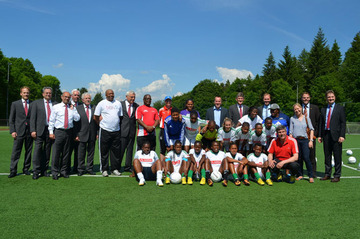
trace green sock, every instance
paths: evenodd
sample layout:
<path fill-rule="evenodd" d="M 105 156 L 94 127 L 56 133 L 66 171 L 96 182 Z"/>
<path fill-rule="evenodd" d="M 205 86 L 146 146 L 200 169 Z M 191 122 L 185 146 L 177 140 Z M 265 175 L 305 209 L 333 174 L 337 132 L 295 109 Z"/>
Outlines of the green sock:
<path fill-rule="evenodd" d="M 271 173 L 270 172 L 266 172 L 266 180 L 270 179 L 271 177 Z"/>
<path fill-rule="evenodd" d="M 257 171 L 255 174 L 256 179 L 258 180 L 260 177 L 259 173 Z"/>
<path fill-rule="evenodd" d="M 166 176 L 166 177 L 170 177 L 170 172 L 168 172 Z"/>
<path fill-rule="evenodd" d="M 185 174 L 183 173 L 180 175 L 183 177 L 185 177 Z"/>
<path fill-rule="evenodd" d="M 201 169 L 201 174 L 202 178 L 206 178 L 206 170 L 205 169 Z"/>
<path fill-rule="evenodd" d="M 248 180 L 248 174 L 244 174 L 243 177 L 244 175 L 244 179 Z"/>
<path fill-rule="evenodd" d="M 193 172 L 194 171 L 190 170 L 188 172 L 188 178 L 192 178 L 193 176 Z"/>
<path fill-rule="evenodd" d="M 238 179 L 238 175 L 235 173 L 234 172 L 233 177 L 236 181 Z"/>

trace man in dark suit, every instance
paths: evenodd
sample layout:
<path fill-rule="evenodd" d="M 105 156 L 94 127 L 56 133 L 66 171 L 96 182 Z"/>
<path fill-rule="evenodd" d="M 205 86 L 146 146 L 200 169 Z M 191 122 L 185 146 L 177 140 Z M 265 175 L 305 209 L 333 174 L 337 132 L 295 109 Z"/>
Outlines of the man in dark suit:
<path fill-rule="evenodd" d="M 321 114 L 320 118 L 318 143 L 324 142 L 325 168 L 325 176 L 320 180 L 329 180 L 331 177 L 332 166 L 331 164 L 332 154 L 334 155 L 335 167 L 334 177 L 330 182 L 338 182 L 340 181 L 342 162 L 342 144 L 345 140 L 346 120 L 345 112 L 344 107 L 338 104 L 335 104 L 335 95 L 334 91 L 330 90 L 326 92 L 326 97 L 328 106 L 321 109 Z"/>
<path fill-rule="evenodd" d="M 311 98 L 309 93 L 305 91 L 302 95 L 302 101 L 303 113 L 305 116 L 310 118 L 312 125 L 314 128 L 314 137 L 318 137 L 319 128 L 320 112 L 319 108 L 315 105 L 310 103 Z M 316 178 L 316 142 L 313 138 L 309 140 L 313 140 L 313 148 L 310 148 L 310 160 L 312 165 L 314 178 Z"/>
<path fill-rule="evenodd" d="M 231 105 L 229 108 L 229 116 L 232 121 L 233 121 L 233 125 L 235 126 L 239 123 L 239 119 L 248 114 L 249 108 L 248 106 L 244 105 L 243 106 L 244 98 L 244 94 L 241 92 L 239 92 L 236 97 L 237 104 Z"/>
<path fill-rule="evenodd" d="M 215 121 L 217 126 L 220 127 L 221 127 L 225 117 L 229 117 L 229 114 L 227 109 L 222 107 L 221 108 L 222 100 L 220 96 L 216 96 L 214 100 L 214 107 L 212 107 L 208 109 L 207 110 L 205 119 L 208 120 L 213 120 Z"/>
<path fill-rule="evenodd" d="M 43 177 L 44 176 L 48 177 L 49 175 L 47 171 L 49 165 L 51 148 L 53 141 L 49 137 L 48 124 L 53 105 L 53 102 L 51 101 L 52 93 L 52 87 L 44 87 L 42 90 L 43 99 L 40 99 L 33 102 L 31 108 L 32 113 L 30 116 L 30 130 L 32 138 L 35 139 L 35 145 L 33 157 L 33 179 L 38 179 L 40 172 Z"/>
<path fill-rule="evenodd" d="M 139 105 L 134 102 L 136 96 L 134 91 L 128 91 L 126 94 L 126 100 L 121 102 L 122 105 L 123 115 L 121 118 L 121 145 L 120 162 L 120 166 L 126 149 L 126 157 L 124 170 L 128 172 L 132 172 L 132 164 L 133 150 L 136 132 L 136 124 L 135 111 Z"/>
<path fill-rule="evenodd" d="M 81 176 L 87 172 L 91 175 L 95 175 L 95 172 L 93 170 L 93 166 L 95 147 L 95 143 L 97 138 L 98 126 L 93 117 L 95 110 L 95 106 L 91 105 L 91 95 L 88 93 L 82 93 L 82 100 L 83 104 L 77 106 L 76 108 L 80 116 L 80 120 L 78 122 L 74 122 L 75 137 L 75 141 L 79 143 L 78 150 L 77 175 Z M 87 166 L 85 166 L 85 161 L 86 151 L 87 153 Z"/>
<path fill-rule="evenodd" d="M 270 108 L 271 99 L 271 95 L 269 93 L 265 93 L 263 96 L 263 102 L 264 104 L 262 106 L 258 107 L 258 113 L 259 117 L 260 117 L 264 120 L 268 117 L 272 116 L 271 115 Z"/>
<path fill-rule="evenodd" d="M 31 110 L 29 98 L 30 91 L 28 87 L 25 86 L 20 89 L 20 93 L 21 99 L 12 103 L 10 110 L 9 124 L 10 126 L 10 132 L 14 140 L 13 148 L 12 152 L 10 168 L 10 173 L 9 178 L 15 177 L 17 174 L 17 165 L 20 157 L 23 144 L 25 144 L 25 152 L 23 170 L 24 175 L 30 175 L 29 169 L 31 164 L 31 156 L 33 140 L 32 140 L 30 132 L 30 112 Z"/>
<path fill-rule="evenodd" d="M 78 163 L 78 153 L 79 141 L 76 141 L 75 139 L 71 141 L 71 144 L 70 155 L 72 155 L 72 152 L 74 152 L 73 168 L 72 171 L 73 173 L 77 173 Z M 75 108 L 80 105 L 82 105 L 83 104 L 79 101 L 80 97 L 80 93 L 79 90 L 75 89 L 74 88 L 71 92 L 71 100 L 70 102 L 73 106 Z M 68 162 L 68 174 L 72 173 L 71 172 L 71 156 Z"/>

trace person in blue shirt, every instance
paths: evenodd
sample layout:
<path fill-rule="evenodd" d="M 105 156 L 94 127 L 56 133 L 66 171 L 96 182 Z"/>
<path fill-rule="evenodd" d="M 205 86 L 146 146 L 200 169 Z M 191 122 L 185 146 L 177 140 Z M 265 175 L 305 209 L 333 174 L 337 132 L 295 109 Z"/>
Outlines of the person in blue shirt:
<path fill-rule="evenodd" d="M 181 118 L 180 117 L 180 110 L 175 107 L 174 106 L 171 110 L 171 115 L 167 117 L 164 121 L 164 135 L 166 147 L 168 152 L 173 149 L 175 141 L 178 140 L 183 144 L 184 143 L 185 125 L 185 119 Z"/>
<path fill-rule="evenodd" d="M 278 104 L 274 103 L 275 104 L 271 104 L 270 109 L 271 115 L 270 117 L 272 120 L 273 125 L 276 127 L 280 125 L 281 125 L 285 126 L 287 131 L 287 135 L 289 135 L 289 131 L 290 119 L 287 115 L 281 112 L 280 113 L 280 108 Z"/>

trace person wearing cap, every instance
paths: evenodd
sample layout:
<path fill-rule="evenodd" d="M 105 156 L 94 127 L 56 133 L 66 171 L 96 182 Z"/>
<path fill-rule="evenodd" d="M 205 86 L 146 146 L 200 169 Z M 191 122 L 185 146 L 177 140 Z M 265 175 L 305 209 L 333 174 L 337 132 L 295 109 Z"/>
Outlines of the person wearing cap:
<path fill-rule="evenodd" d="M 142 146 L 145 141 L 149 141 L 150 143 L 150 149 L 155 151 L 156 145 L 156 132 L 155 130 L 159 123 L 159 117 L 158 113 L 156 109 L 150 106 L 151 104 L 152 99 L 150 94 L 146 94 L 143 98 L 143 105 L 137 108 L 135 113 L 135 117 L 138 123 L 137 140 L 137 150 L 141 150 Z"/>
<path fill-rule="evenodd" d="M 289 134 L 289 132 L 290 118 L 285 114 L 281 112 L 280 111 L 280 107 L 278 104 L 274 103 L 272 105 L 271 103 L 270 110 L 271 114 L 270 118 L 272 119 L 273 124 L 276 127 L 280 125 L 282 125 L 286 127 L 287 134 Z"/>
<path fill-rule="evenodd" d="M 236 97 L 236 99 L 237 103 L 229 107 L 229 117 L 232 121 L 235 127 L 237 123 L 237 122 L 246 115 L 247 115 L 249 111 L 249 107 L 243 104 L 243 103 L 245 99 L 244 94 L 241 92 L 239 92 Z M 222 123 L 221 124 L 222 126 Z"/>
<path fill-rule="evenodd" d="M 270 109 L 271 95 L 269 93 L 265 93 L 263 96 L 263 102 L 264 104 L 262 106 L 258 107 L 258 115 L 263 119 L 265 119 L 271 115 Z"/>
<path fill-rule="evenodd" d="M 165 159 L 166 147 L 164 135 L 164 122 L 167 117 L 171 115 L 172 106 L 171 105 L 172 101 L 172 97 L 170 96 L 166 96 L 164 100 L 165 104 L 159 111 L 160 123 L 160 133 L 159 137 L 160 145 L 160 158 L 162 162 Z"/>
<path fill-rule="evenodd" d="M 215 96 L 214 101 L 214 106 L 212 107 L 207 109 L 206 115 L 205 119 L 211 121 L 209 120 L 214 120 L 217 126 L 217 128 L 221 127 L 225 118 L 225 117 L 229 117 L 228 109 L 221 107 L 222 103 L 222 100 L 220 96 Z"/>

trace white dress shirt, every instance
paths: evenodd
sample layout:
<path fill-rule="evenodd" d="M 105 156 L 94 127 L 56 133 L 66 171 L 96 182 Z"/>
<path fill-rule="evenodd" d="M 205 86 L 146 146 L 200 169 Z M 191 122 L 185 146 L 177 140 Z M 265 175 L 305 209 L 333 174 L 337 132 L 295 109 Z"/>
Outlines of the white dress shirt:
<path fill-rule="evenodd" d="M 55 105 L 53 108 L 50 116 L 49 125 L 48 130 L 49 128 L 49 134 L 53 134 L 55 128 L 58 129 L 64 129 L 65 113 L 65 105 L 62 101 L 61 103 Z M 80 116 L 74 106 L 72 110 L 67 104 L 68 110 L 68 128 L 66 129 L 71 129 L 73 126 L 73 121 L 78 121 L 80 120 Z"/>
<path fill-rule="evenodd" d="M 48 119 L 47 103 L 47 102 L 46 98 L 45 100 L 44 98 L 44 104 L 46 116 L 46 124 L 48 125 L 47 119 Z M 52 112 L 53 111 L 53 107 L 52 102 L 53 101 L 49 100 L 50 111 Z"/>

